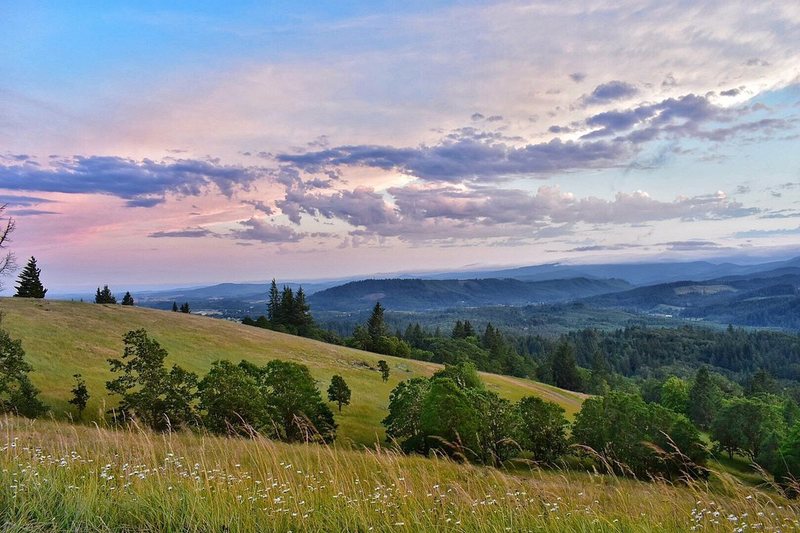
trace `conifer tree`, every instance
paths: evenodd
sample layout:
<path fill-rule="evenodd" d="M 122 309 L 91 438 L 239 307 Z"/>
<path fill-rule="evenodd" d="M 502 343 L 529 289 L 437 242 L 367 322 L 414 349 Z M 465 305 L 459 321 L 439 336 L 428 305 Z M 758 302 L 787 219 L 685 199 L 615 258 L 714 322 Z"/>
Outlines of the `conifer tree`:
<path fill-rule="evenodd" d="M 190 313 L 190 308 L 188 302 L 185 302 L 185 303 L 181 305 L 180 310 L 181 313 Z"/>
<path fill-rule="evenodd" d="M 387 330 L 384 318 L 384 309 L 378 301 L 374 307 L 371 315 L 367 323 L 367 331 L 372 342 L 375 343 L 383 336 L 387 336 Z"/>
<path fill-rule="evenodd" d="M 294 299 L 295 299 L 293 290 L 289 286 L 284 286 L 281 294 L 279 312 L 278 316 L 276 320 L 276 325 L 287 326 L 291 323 L 291 318 L 294 313 Z"/>
<path fill-rule="evenodd" d="M 304 332 L 313 324 L 313 319 L 310 313 L 310 306 L 307 304 L 304 290 L 301 286 L 294 296 L 292 317 L 291 318 L 291 325 L 295 326 L 300 334 Z"/>
<path fill-rule="evenodd" d="M 461 320 L 457 320 L 453 329 L 451 336 L 454 339 L 461 339 L 465 337 L 464 326 Z"/>
<path fill-rule="evenodd" d="M 718 401 L 718 390 L 712 380 L 709 371 L 704 365 L 697 371 L 694 382 L 689 392 L 689 402 L 688 409 L 691 420 L 700 428 L 708 428 L 713 420 L 716 413 Z"/>
<path fill-rule="evenodd" d="M 476 333 L 472 325 L 469 320 L 465 320 L 463 325 L 464 333 L 464 338 L 466 338 L 471 337 L 476 335 Z"/>
<path fill-rule="evenodd" d="M 271 283 L 268 297 L 267 314 L 267 319 L 275 325 L 279 322 L 279 318 L 281 305 L 281 300 L 279 291 L 277 287 L 276 281 L 274 277 Z"/>
<path fill-rule="evenodd" d="M 17 292 L 14 297 L 33 298 L 44 298 L 47 291 L 43 286 L 40 280 L 40 275 L 41 271 L 37 266 L 36 259 L 32 256 L 18 278 Z"/>
<path fill-rule="evenodd" d="M 386 360 L 378 360 L 378 368 L 381 373 L 382 379 L 385 382 L 387 382 L 390 374 L 390 368 Z"/>
<path fill-rule="evenodd" d="M 178 312 L 179 310 L 178 306 L 176 302 L 173 302 L 172 311 L 174 312 Z"/>
<path fill-rule="evenodd" d="M 121 304 L 127 306 L 134 306 L 135 302 L 130 292 L 126 292 L 122 300 Z"/>
<path fill-rule="evenodd" d="M 107 285 L 101 290 L 98 286 L 95 298 L 95 303 L 102 304 L 116 304 L 117 302 L 115 297 Z"/>

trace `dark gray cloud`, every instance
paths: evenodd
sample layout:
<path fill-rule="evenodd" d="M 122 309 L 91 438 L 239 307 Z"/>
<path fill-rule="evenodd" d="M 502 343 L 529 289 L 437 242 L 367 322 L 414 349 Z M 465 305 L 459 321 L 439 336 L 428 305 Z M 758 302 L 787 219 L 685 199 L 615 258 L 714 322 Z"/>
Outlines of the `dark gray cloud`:
<path fill-rule="evenodd" d="M 627 147 L 622 143 L 607 141 L 585 142 L 563 142 L 558 139 L 547 142 L 516 147 L 503 142 L 482 141 L 463 137 L 455 140 L 447 139 L 438 145 L 413 148 L 399 148 L 388 146 L 366 145 L 341 146 L 319 151 L 296 154 L 282 154 L 277 156 L 278 161 L 295 169 L 310 173 L 318 173 L 330 168 L 345 166 L 358 166 L 398 171 L 428 181 L 460 182 L 465 181 L 494 181 L 513 176 L 527 175 L 545 177 L 550 174 L 568 170 L 593 168 L 611 165 L 628 153 Z"/>
<path fill-rule="evenodd" d="M 733 88 L 731 89 L 725 90 L 720 92 L 721 97 L 722 96 L 731 97 L 736 96 L 741 93 L 741 89 L 737 88 Z"/>
<path fill-rule="evenodd" d="M 188 228 L 180 230 L 157 231 L 148 235 L 148 237 L 155 238 L 198 238 L 218 236 L 217 234 L 205 228 L 197 227 L 195 228 Z"/>
<path fill-rule="evenodd" d="M 243 203 L 252 206 L 256 210 L 266 214 L 270 215 L 274 214 L 274 209 L 263 201 L 249 200 L 244 200 Z"/>
<path fill-rule="evenodd" d="M 24 208 L 20 209 L 11 209 L 7 211 L 8 214 L 19 217 L 31 216 L 46 215 L 55 215 L 60 213 L 53 211 L 43 210 L 31 208 Z"/>
<path fill-rule="evenodd" d="M 633 85 L 619 80 L 615 80 L 597 86 L 590 94 L 582 98 L 582 102 L 586 105 L 602 104 L 624 99 L 631 97 L 637 94 L 639 90 Z"/>
<path fill-rule="evenodd" d="M 586 74 L 581 72 L 574 72 L 569 75 L 570 79 L 578 84 L 586 78 Z"/>
<path fill-rule="evenodd" d="M 171 159 L 160 161 L 146 159 L 139 161 L 125 158 L 108 156 L 75 156 L 66 158 L 51 158 L 46 167 L 26 161 L 20 163 L 0 164 L 0 183 L 3 189 L 12 190 L 69 193 L 106 194 L 125 199 L 129 207 L 151 207 L 163 202 L 166 194 L 174 194 L 187 196 L 198 195 L 212 185 L 229 198 L 239 188 L 247 188 L 262 172 L 258 169 L 224 165 L 216 160 Z"/>

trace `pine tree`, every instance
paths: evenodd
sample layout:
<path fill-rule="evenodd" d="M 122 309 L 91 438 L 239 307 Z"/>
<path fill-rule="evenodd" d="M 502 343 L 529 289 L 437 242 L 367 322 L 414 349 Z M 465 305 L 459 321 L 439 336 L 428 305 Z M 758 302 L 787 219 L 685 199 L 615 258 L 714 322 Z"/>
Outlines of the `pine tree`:
<path fill-rule="evenodd" d="M 181 305 L 180 310 L 181 313 L 190 313 L 190 308 L 188 302 L 185 302 L 185 303 Z"/>
<path fill-rule="evenodd" d="M 174 312 L 178 312 L 179 310 L 177 303 L 175 301 L 173 302 L 172 311 Z"/>
<path fill-rule="evenodd" d="M 134 306 L 135 302 L 130 292 L 126 292 L 122 300 L 121 304 L 127 306 Z"/>
<path fill-rule="evenodd" d="M 329 400 L 337 403 L 339 412 L 341 412 L 343 405 L 349 405 L 351 396 L 351 390 L 343 378 L 339 375 L 334 375 L 327 391 Z"/>
<path fill-rule="evenodd" d="M 44 298 L 47 291 L 43 286 L 40 280 L 40 275 L 41 271 L 37 266 L 36 259 L 32 256 L 21 273 L 18 280 L 17 293 L 13 296 L 27 298 Z"/>
<path fill-rule="evenodd" d="M 373 343 L 377 343 L 381 336 L 387 336 L 387 330 L 384 318 L 384 309 L 378 301 L 374 307 L 371 315 L 367 323 L 367 331 Z"/>
<path fill-rule="evenodd" d="M 277 325 L 279 323 L 281 304 L 280 294 L 277 287 L 276 281 L 273 277 L 269 291 L 267 311 L 267 317 L 273 325 Z"/>
<path fill-rule="evenodd" d="M 464 333 L 464 338 L 475 336 L 476 334 L 474 327 L 472 325 L 469 320 L 465 320 L 463 325 Z"/>
<path fill-rule="evenodd" d="M 82 414 L 85 409 L 90 397 L 86 383 L 80 374 L 74 374 L 75 386 L 71 391 L 74 397 L 68 402 L 75 405 L 78 411 L 78 419 L 82 419 Z"/>
<path fill-rule="evenodd" d="M 305 333 L 313 324 L 313 319 L 310 313 L 310 306 L 307 304 L 305 294 L 301 286 L 294 297 L 291 325 L 295 326 L 300 334 Z"/>
<path fill-rule="evenodd" d="M 284 327 L 290 326 L 292 316 L 294 312 L 294 291 L 289 287 L 284 285 L 281 295 L 280 304 L 278 317 L 275 324 Z"/>
<path fill-rule="evenodd" d="M 116 304 L 117 300 L 107 285 L 101 290 L 98 286 L 95 298 L 95 303 L 102 304 Z"/>
<path fill-rule="evenodd" d="M 457 320 L 450 336 L 454 339 L 460 339 L 465 338 L 464 325 L 461 320 Z"/>

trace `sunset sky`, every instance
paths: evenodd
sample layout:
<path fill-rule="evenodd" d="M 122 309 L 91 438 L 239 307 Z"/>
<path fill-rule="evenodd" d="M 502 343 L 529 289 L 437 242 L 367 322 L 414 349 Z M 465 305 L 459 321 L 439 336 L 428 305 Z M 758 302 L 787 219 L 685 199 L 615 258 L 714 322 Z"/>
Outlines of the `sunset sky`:
<path fill-rule="evenodd" d="M 793 256 L 800 253 L 800 2 L 703 2 L 625 1 L 470 2 L 417 1 L 35 2 L 0 0 L 0 200 L 18 223 L 12 247 L 20 262 L 35 254 L 52 293 L 108 283 L 114 286 L 183 285 L 247 280 L 328 278 L 362 274 L 542 263 Z"/>

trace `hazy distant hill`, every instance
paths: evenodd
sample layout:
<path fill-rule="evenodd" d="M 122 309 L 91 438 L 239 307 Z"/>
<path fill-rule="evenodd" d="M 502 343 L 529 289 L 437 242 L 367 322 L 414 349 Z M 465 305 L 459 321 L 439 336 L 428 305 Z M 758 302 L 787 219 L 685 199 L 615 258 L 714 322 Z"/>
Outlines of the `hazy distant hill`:
<path fill-rule="evenodd" d="M 745 275 L 737 275 L 702 281 L 683 281 L 636 288 L 628 291 L 591 297 L 584 300 L 588 305 L 619 308 L 633 311 L 751 326 L 800 329 L 800 267 L 784 267 L 775 270 Z"/>
<path fill-rule="evenodd" d="M 388 309 L 400 311 L 412 311 L 458 307 L 473 307 L 491 305 L 523 305 L 571 300 L 582 297 L 626 290 L 632 286 L 623 280 L 598 280 L 583 278 L 574 278 L 533 282 L 528 282 L 512 279 L 433 280 L 413 279 L 374 279 L 352 282 L 318 292 L 309 298 L 313 310 L 357 311 L 367 309 L 379 301 Z"/>

